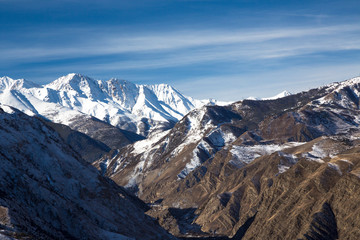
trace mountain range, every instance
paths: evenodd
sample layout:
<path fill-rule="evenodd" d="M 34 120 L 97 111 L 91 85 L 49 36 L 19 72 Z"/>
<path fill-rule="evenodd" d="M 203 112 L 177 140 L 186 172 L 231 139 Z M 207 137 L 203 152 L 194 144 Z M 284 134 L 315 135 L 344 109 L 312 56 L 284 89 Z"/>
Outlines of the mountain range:
<path fill-rule="evenodd" d="M 231 103 L 220 103 L 213 100 L 196 100 L 185 96 L 169 85 L 137 85 L 123 80 L 111 79 L 107 81 L 96 80 L 77 74 L 70 74 L 42 87 L 22 79 L 14 80 L 6 77 L 0 78 L 0 136 L 0 157 L 3 171 L 0 180 L 0 237 L 19 239 L 172 239 L 305 239 L 360 239 L 360 233 L 360 192 L 356 190 L 360 187 L 360 77 L 294 94 L 284 92 L 276 97 L 258 100 L 247 99 Z"/>
<path fill-rule="evenodd" d="M 0 99 L 3 104 L 7 104 L 16 108 L 30 115 L 40 115 L 54 122 L 64 124 L 69 126 L 73 125 L 74 119 L 91 116 L 118 128 L 128 131 L 136 133 L 142 136 L 146 136 L 151 132 L 162 131 L 170 128 L 187 113 L 191 110 L 198 107 L 209 104 L 213 105 L 219 102 L 212 100 L 197 100 L 183 95 L 176 89 L 166 84 L 150 85 L 138 85 L 124 80 L 116 79 L 111 79 L 107 81 L 97 80 L 78 74 L 73 73 L 59 78 L 48 84 L 40 86 L 24 79 L 20 79 L 14 80 L 8 77 L 4 77 L 0 78 Z"/>

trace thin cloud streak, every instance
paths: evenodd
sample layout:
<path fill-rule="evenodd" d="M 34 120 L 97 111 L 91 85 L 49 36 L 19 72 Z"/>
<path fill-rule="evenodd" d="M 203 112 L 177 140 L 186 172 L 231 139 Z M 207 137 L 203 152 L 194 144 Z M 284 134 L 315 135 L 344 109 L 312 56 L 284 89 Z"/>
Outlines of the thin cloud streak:
<path fill-rule="evenodd" d="M 185 50 L 171 53 L 144 57 L 143 56 L 137 59 L 131 60 L 114 61 L 102 63 L 90 63 L 80 64 L 77 66 L 90 67 L 92 69 L 113 70 L 156 69 L 183 66 L 202 63 L 221 62 L 243 62 L 290 57 L 315 54 L 325 52 L 331 52 L 355 50 L 360 50 L 360 39 L 347 39 L 345 35 L 340 37 L 328 39 L 329 38 L 321 39 L 317 38 L 305 43 L 303 40 L 291 41 L 282 41 L 264 44 L 239 45 L 221 46 L 191 50 Z"/>

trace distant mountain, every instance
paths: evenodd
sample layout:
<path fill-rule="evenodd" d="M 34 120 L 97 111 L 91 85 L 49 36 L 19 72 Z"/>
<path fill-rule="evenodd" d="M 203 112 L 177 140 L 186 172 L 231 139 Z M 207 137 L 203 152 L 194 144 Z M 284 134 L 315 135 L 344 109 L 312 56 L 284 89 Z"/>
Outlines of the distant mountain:
<path fill-rule="evenodd" d="M 276 99 L 281 98 L 292 95 L 291 93 L 285 90 L 285 91 L 282 92 L 272 97 L 267 98 L 263 98 L 260 100 L 272 100 Z"/>
<path fill-rule="evenodd" d="M 357 214 L 360 214 L 360 208 L 355 206 L 360 199 L 360 195 L 350 189 L 360 187 L 359 171 L 360 161 L 357 156 L 360 146 L 359 138 L 360 134 L 360 77 L 271 100 L 243 100 L 227 106 L 204 106 L 188 113 L 171 129 L 160 134 L 151 135 L 146 139 L 124 147 L 119 152 L 104 157 L 93 164 L 106 175 L 119 184 L 138 194 L 140 198 L 154 206 L 147 214 L 159 219 L 162 226 L 177 236 L 230 236 L 236 239 L 335 239 L 358 239 L 360 235 Z M 348 205 L 342 205 L 342 201 L 346 201 Z"/>
<path fill-rule="evenodd" d="M 31 117 L 11 107 L 0 105 L 0 239 L 97 239 L 101 240 L 126 239 L 174 239 L 151 218 L 143 213 L 148 207 L 141 201 L 108 179 L 101 176 L 95 168 L 85 162 L 77 153 L 72 150 L 54 130 L 35 117 Z"/>
<path fill-rule="evenodd" d="M 139 85 L 123 80 L 115 79 L 111 79 L 107 81 L 97 80 L 78 74 L 68 74 L 44 86 L 40 86 L 23 79 L 14 80 L 8 77 L 4 77 L 0 78 L 0 102 L 14 107 L 29 114 L 38 114 L 54 122 L 61 123 L 70 126 L 78 117 L 91 116 L 121 129 L 139 134 L 139 135 L 146 136 L 151 132 L 161 131 L 173 127 L 176 122 L 192 109 L 208 104 L 212 105 L 217 103 L 215 100 L 197 100 L 183 95 L 176 89 L 166 84 L 150 85 Z"/>
<path fill-rule="evenodd" d="M 280 93 L 272 97 L 265 98 L 249 97 L 245 99 L 247 100 L 272 100 L 285 97 L 293 94 L 289 92 L 285 90 L 286 91 L 283 91 Z"/>

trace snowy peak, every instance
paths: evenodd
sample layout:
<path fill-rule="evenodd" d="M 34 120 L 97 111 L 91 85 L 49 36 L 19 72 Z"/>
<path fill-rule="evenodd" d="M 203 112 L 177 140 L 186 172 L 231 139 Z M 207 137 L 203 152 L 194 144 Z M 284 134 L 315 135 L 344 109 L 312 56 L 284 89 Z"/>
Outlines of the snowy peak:
<path fill-rule="evenodd" d="M 0 79 L 0 88 L 1 90 L 10 89 L 11 87 L 15 82 L 15 80 L 6 76 L 2 77 Z"/>
<path fill-rule="evenodd" d="M 65 76 L 63 76 L 59 78 L 47 85 L 45 85 L 46 87 L 51 88 L 55 90 L 73 90 L 77 88 L 81 85 L 89 85 L 88 82 L 93 80 L 86 76 L 84 76 L 80 74 L 74 73 L 72 73 Z"/>
<path fill-rule="evenodd" d="M 189 98 L 187 98 L 181 94 L 178 90 L 167 84 L 157 84 L 155 85 L 151 85 L 147 86 L 149 89 L 153 91 L 156 96 L 158 100 L 168 105 L 172 108 L 177 110 L 181 115 L 184 115 L 192 109 L 196 108 Z"/>
<path fill-rule="evenodd" d="M 40 86 L 30 81 L 28 81 L 24 79 L 19 79 L 15 80 L 9 77 L 5 76 L 0 78 L 0 90 L 4 91 L 5 90 L 12 90 L 27 89 L 37 87 L 39 87 Z"/>
<path fill-rule="evenodd" d="M 47 85 L 44 87 L 59 91 L 68 92 L 73 96 L 78 96 L 93 99 L 97 98 L 102 97 L 102 91 L 100 87 L 98 82 L 91 78 L 80 74 L 79 74 L 72 73 L 65 76 L 59 78 L 51 83 Z"/>

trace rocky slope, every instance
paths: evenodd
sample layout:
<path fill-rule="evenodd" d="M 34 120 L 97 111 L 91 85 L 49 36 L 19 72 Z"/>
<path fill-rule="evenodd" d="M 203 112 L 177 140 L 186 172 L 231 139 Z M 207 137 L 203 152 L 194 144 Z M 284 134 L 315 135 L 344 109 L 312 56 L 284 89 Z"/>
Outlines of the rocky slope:
<path fill-rule="evenodd" d="M 201 231 L 234 237 L 236 239 L 307 239 L 349 239 L 358 239 L 359 233 L 358 214 L 360 210 L 357 206 L 359 195 L 353 190 L 359 185 L 358 170 L 358 158 L 356 153 L 359 146 L 358 140 L 349 142 L 346 138 L 338 137 L 334 138 L 321 137 L 303 145 L 278 151 L 272 154 L 263 156 L 242 168 L 234 167 L 231 163 L 231 157 L 224 152 L 216 156 L 205 177 L 194 187 L 184 191 L 190 200 L 189 191 L 193 194 L 200 191 L 204 194 L 211 192 L 199 205 L 194 214 L 196 218 L 192 224 L 196 226 L 201 226 Z M 151 214 L 157 215 L 158 211 L 152 210 Z M 201 198 L 201 193 L 195 196 Z"/>
<path fill-rule="evenodd" d="M 38 119 L 58 133 L 63 140 L 76 152 L 81 155 L 82 158 L 88 162 L 91 163 L 100 158 L 112 149 L 106 145 L 102 142 L 96 140 L 83 133 L 73 130 L 69 127 L 65 125 L 56 123 L 42 119 L 43 118 L 38 118 Z M 108 145 L 113 146 L 113 143 Z"/>
<path fill-rule="evenodd" d="M 356 153 L 358 148 L 360 79 L 356 78 L 347 81 L 330 85 L 278 99 L 258 101 L 246 100 L 227 106 L 207 106 L 189 113 L 170 130 L 156 135 L 152 135 L 147 139 L 125 147 L 118 152 L 97 161 L 94 165 L 120 185 L 126 186 L 144 200 L 153 203 L 154 208 L 147 213 L 158 218 L 162 226 L 178 236 L 232 236 L 236 239 L 272 239 L 276 236 L 281 239 L 359 239 L 357 215 L 360 210 L 353 202 L 343 207 L 341 203 L 345 198 L 359 199 L 353 189 L 359 184 Z"/>
<path fill-rule="evenodd" d="M 154 220 L 143 213 L 147 208 L 144 203 L 108 179 L 101 176 L 95 168 L 85 162 L 73 149 L 69 147 L 57 133 L 37 118 L 27 116 L 19 111 L 1 104 L 0 112 L 0 239 L 7 239 L 145 239 L 173 239 Z"/>

